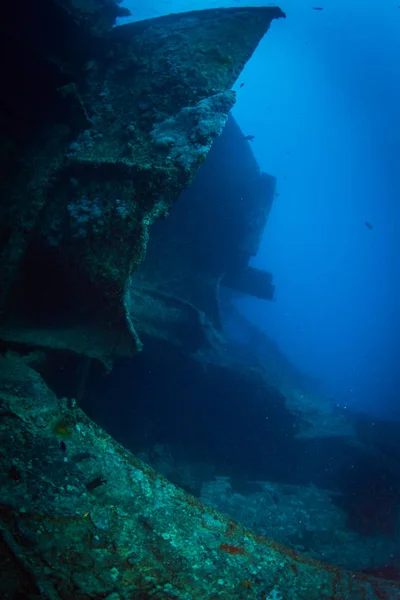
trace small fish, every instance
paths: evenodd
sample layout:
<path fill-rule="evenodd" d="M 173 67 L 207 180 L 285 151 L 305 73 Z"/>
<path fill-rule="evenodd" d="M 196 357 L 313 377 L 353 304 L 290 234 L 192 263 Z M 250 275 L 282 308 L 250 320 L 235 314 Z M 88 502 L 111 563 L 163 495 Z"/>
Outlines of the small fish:
<path fill-rule="evenodd" d="M 244 85 L 244 83 L 242 82 L 239 87 L 242 88 Z"/>
<path fill-rule="evenodd" d="M 313 7 L 312 6 L 313 10 L 320 11 L 324 10 L 323 7 Z"/>
<path fill-rule="evenodd" d="M 280 195 L 279 191 L 278 193 L 277 191 L 275 194 L 275 197 L 279 197 Z"/>
<path fill-rule="evenodd" d="M 67 450 L 65 442 L 62 440 L 60 443 L 60 448 L 63 453 L 66 453 L 66 449 Z"/>
<path fill-rule="evenodd" d="M 255 138 L 255 136 L 253 135 L 248 135 L 243 139 L 250 141 L 254 140 Z"/>
<path fill-rule="evenodd" d="M 373 229 L 373 225 L 370 222 L 366 221 L 365 220 L 365 224 L 368 229 L 372 230 Z"/>
<path fill-rule="evenodd" d="M 107 480 L 101 477 L 102 476 L 97 476 L 97 477 L 93 479 L 85 484 L 86 486 L 87 491 L 91 492 L 92 491 L 98 487 L 99 487 L 107 483 Z"/>

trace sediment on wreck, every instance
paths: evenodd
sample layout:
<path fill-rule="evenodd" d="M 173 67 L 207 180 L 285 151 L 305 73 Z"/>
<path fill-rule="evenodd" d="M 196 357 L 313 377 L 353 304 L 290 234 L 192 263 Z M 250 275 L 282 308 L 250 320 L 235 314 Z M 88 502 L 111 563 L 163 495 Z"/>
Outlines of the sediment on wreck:
<path fill-rule="evenodd" d="M 235 99 L 231 87 L 273 19 L 284 16 L 279 8 L 270 7 L 201 11 L 159 18 L 114 28 L 88 27 L 88 19 L 73 19 L 71 25 L 82 49 L 82 60 L 69 46 L 57 47 L 43 45 L 42 66 L 49 104 L 52 108 L 20 148 L 9 131 L 4 147 L 14 149 L 14 162 L 10 161 L 9 177 L 1 184 L 5 200 L 1 209 L 1 247 L 0 338 L 8 342 L 68 350 L 99 359 L 109 366 L 115 356 L 131 356 L 142 346 L 128 310 L 128 287 L 132 273 L 144 259 L 150 226 L 156 218 L 165 217 L 181 191 L 189 185 L 215 139 L 221 131 Z M 48 82 L 56 80 L 55 90 Z M 60 56 L 52 62 L 54 52 Z M 68 4 L 71 11 L 76 2 Z"/>
<path fill-rule="evenodd" d="M 117 443 L 86 417 L 73 400 L 56 398 L 27 360 L 11 354 L 0 358 L 0 433 L 2 441 L 0 464 L 1 505 L 0 510 L 0 550 L 3 568 L 0 577 L 1 597 L 55 600 L 101 598 L 112 600 L 134 598 L 188 600 L 233 600 L 281 598 L 295 600 L 338 600 L 345 597 L 354 600 L 396 600 L 400 593 L 398 584 L 347 572 L 321 563 L 255 534 L 203 505 L 196 499 L 170 483 Z"/>

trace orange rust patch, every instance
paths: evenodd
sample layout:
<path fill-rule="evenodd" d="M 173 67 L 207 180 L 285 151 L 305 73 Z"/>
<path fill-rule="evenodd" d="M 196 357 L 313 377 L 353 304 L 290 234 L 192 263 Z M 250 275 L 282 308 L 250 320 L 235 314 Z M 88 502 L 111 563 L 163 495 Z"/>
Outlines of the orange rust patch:
<path fill-rule="evenodd" d="M 219 547 L 220 550 L 232 555 L 243 555 L 247 552 L 241 547 L 230 544 L 223 543 Z"/>

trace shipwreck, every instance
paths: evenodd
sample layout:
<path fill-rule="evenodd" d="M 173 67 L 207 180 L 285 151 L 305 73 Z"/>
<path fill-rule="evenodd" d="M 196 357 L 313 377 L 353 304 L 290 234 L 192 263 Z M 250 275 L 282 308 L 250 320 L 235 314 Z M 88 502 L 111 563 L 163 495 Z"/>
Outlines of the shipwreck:
<path fill-rule="evenodd" d="M 272 301 L 274 294 L 273 274 L 251 267 L 274 195 L 275 177 L 259 171 L 246 139 L 229 113 L 236 99 L 232 86 L 273 20 L 286 16 L 278 7 L 215 9 L 175 15 L 114 27 L 116 18 L 127 13 L 115 0 L 23 0 L 3 6 L 1 26 L 3 66 L 0 106 L 1 203 L 0 208 L 0 428 L 1 436 L 0 515 L 1 597 L 10 599 L 209 600 L 397 599 L 400 586 L 395 582 L 330 566 L 251 531 L 204 504 L 148 466 L 90 418 L 96 389 L 118 361 L 144 361 L 153 368 L 167 355 L 199 374 L 203 368 L 228 380 L 235 371 L 242 391 L 268 389 L 279 409 L 301 418 L 292 443 L 312 443 L 316 429 L 340 445 L 354 439 L 354 430 L 339 412 L 305 408 L 294 395 L 286 397 L 261 364 L 245 364 L 241 352 L 227 348 L 223 330 L 223 318 L 236 318 L 222 290 L 232 290 Z M 232 139 L 240 150 L 240 163 L 232 174 Z M 240 225 L 220 233 L 229 218 Z M 228 208 L 221 200 L 223 189 L 232 198 Z"/>

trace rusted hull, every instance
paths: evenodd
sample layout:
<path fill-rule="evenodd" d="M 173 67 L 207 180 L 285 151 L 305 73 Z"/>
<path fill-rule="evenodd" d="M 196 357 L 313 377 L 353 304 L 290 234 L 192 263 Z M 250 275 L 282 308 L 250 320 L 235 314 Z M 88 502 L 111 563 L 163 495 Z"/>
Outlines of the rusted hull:
<path fill-rule="evenodd" d="M 241 600 L 251 599 L 262 600 L 278 598 L 294 600 L 397 600 L 400 596 L 400 586 L 395 583 L 359 575 L 322 564 L 255 534 L 220 515 L 170 483 L 118 444 L 85 416 L 73 401 L 56 398 L 35 371 L 19 358 L 11 357 L 0 360 L 1 496 L 1 551 L 7 568 L 1 572 L 0 592 L 12 598 L 22 593 L 26 598 L 73 599 L 106 598 L 110 599 Z"/>

